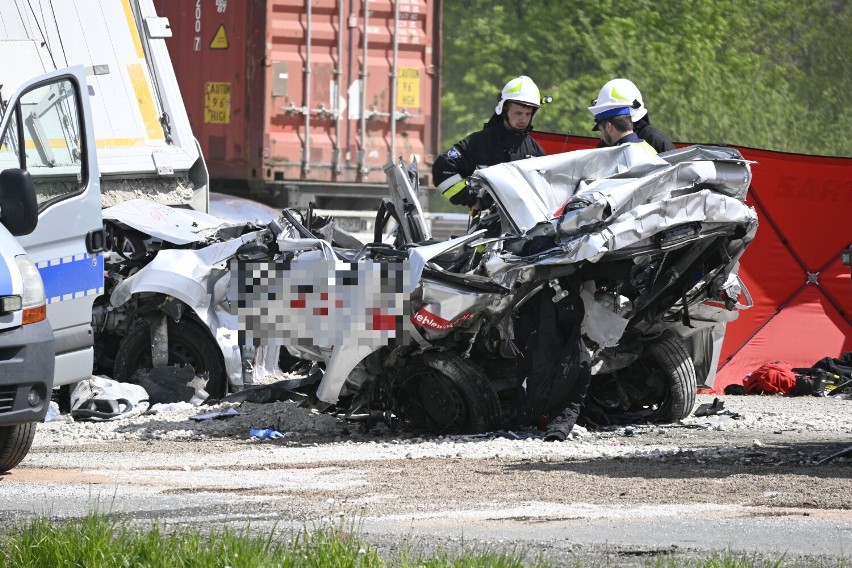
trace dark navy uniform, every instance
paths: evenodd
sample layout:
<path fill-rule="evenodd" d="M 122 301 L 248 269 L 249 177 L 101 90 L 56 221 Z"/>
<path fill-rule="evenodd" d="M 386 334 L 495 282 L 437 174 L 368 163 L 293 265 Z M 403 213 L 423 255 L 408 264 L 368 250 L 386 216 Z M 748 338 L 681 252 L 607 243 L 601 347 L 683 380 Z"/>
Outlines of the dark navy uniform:
<path fill-rule="evenodd" d="M 452 204 L 473 207 L 476 203 L 476 197 L 468 188 L 465 181 L 476 169 L 526 158 L 544 156 L 544 150 L 529 134 L 531 126 L 524 132 L 516 132 L 505 127 L 502 117 L 494 115 L 483 129 L 468 136 L 454 145 L 446 153 L 439 155 L 432 167 L 433 183 Z"/>
<path fill-rule="evenodd" d="M 661 131 L 651 125 L 647 115 L 634 123 L 634 132 L 643 140 L 649 144 L 659 153 L 676 149 L 671 140 Z"/>
<path fill-rule="evenodd" d="M 671 140 L 661 131 L 650 124 L 647 114 L 633 124 L 633 129 L 635 134 L 641 139 L 646 142 L 658 153 L 676 149 Z M 605 147 L 608 145 L 602 140 L 598 143 L 598 147 Z"/>

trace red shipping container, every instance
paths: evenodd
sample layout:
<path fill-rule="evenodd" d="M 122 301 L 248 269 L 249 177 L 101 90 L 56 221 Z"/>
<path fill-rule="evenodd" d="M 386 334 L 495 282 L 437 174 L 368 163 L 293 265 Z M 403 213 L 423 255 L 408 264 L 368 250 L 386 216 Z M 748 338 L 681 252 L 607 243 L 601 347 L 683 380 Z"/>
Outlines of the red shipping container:
<path fill-rule="evenodd" d="M 173 36 L 166 40 L 193 130 L 202 148 L 214 190 L 239 193 L 248 189 L 253 197 L 274 205 L 304 208 L 310 200 L 325 209 L 371 209 L 386 192 L 383 166 L 393 159 L 418 160 L 424 180 L 439 144 L 440 60 L 440 0 L 154 0 L 159 15 L 169 18 Z"/>

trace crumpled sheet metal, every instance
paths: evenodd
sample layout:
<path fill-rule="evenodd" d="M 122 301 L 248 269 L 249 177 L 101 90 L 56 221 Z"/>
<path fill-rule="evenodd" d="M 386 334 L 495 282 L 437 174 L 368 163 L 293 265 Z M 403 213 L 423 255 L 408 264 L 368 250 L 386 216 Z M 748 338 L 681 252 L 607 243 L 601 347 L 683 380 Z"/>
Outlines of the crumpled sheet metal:
<path fill-rule="evenodd" d="M 558 226 L 560 231 L 569 234 L 610 222 L 647 203 L 675 199 L 682 194 L 706 189 L 740 202 L 744 200 L 751 178 L 749 162 L 743 159 L 734 148 L 691 147 L 687 150 L 654 155 L 636 145 L 629 144 L 610 148 L 577 151 L 501 164 L 478 170 L 474 176 L 485 182 L 519 234 L 523 235 L 538 224 L 560 217 L 566 204 L 568 211 Z M 663 229 L 690 220 L 667 214 L 663 227 L 643 226 L 649 237 L 658 228 Z M 642 218 L 638 212 L 634 217 Z"/>
<path fill-rule="evenodd" d="M 705 162 L 688 162 L 661 168 L 639 178 L 624 178 L 595 180 L 591 183 L 581 182 L 578 190 L 566 205 L 567 212 L 561 218 L 558 229 L 564 234 L 569 234 L 600 223 L 608 223 L 632 210 L 650 203 L 676 200 L 684 194 L 699 191 L 704 188 L 724 196 L 731 197 L 733 201 L 742 202 L 751 179 L 750 168 L 744 162 L 740 166 L 724 163 Z M 679 219 L 674 216 L 666 226 L 678 223 Z"/>
<path fill-rule="evenodd" d="M 705 228 L 725 224 L 752 225 L 757 219 L 755 211 L 743 203 L 751 178 L 750 164 L 733 148 L 693 147 L 687 150 L 654 155 L 634 144 L 616 147 L 572 152 L 502 164 L 477 171 L 476 175 L 490 186 L 496 199 L 521 235 L 538 225 L 549 223 L 555 226 L 564 255 L 545 262 L 566 263 L 597 260 L 604 254 L 641 243 L 670 228 L 688 223 L 701 223 Z"/>
<path fill-rule="evenodd" d="M 558 260 L 562 263 L 578 262 L 584 260 L 595 261 L 608 252 L 620 250 L 646 242 L 650 243 L 650 238 L 667 229 L 690 222 L 699 222 L 708 227 L 735 224 L 747 226 L 757 222 L 757 216 L 754 209 L 735 199 L 707 190 L 702 190 L 696 193 L 674 197 L 670 199 L 641 205 L 626 212 L 597 231 L 575 236 L 571 234 L 561 239 L 560 243 L 566 251 L 566 255 Z"/>
<path fill-rule="evenodd" d="M 633 178 L 638 178 L 656 169 L 670 165 L 665 160 L 634 145 L 623 145 L 616 147 L 576 151 L 500 164 L 478 170 L 473 176 L 480 178 L 491 188 L 491 192 L 519 234 L 523 234 L 539 223 L 548 221 L 559 214 L 560 210 L 576 192 L 581 182 L 619 176 Z"/>
<path fill-rule="evenodd" d="M 485 234 L 486 230 L 481 230 L 468 235 L 433 244 L 417 247 L 410 250 L 409 259 L 411 275 L 407 282 L 406 289 L 407 294 L 413 292 L 419 285 L 422 273 L 427 264 L 433 259 L 442 254 L 460 247 L 466 246 L 480 238 Z"/>

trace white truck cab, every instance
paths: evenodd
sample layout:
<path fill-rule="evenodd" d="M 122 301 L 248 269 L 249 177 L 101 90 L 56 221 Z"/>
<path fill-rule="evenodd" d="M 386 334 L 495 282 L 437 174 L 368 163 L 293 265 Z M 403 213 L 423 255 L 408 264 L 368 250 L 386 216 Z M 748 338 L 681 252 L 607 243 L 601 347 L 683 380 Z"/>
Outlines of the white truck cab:
<path fill-rule="evenodd" d="M 0 310 L 0 473 L 14 467 L 26 454 L 33 440 L 35 422 L 45 418 L 53 386 L 75 382 L 91 376 L 93 360 L 92 303 L 103 290 L 103 257 L 104 235 L 101 209 L 98 164 L 93 145 L 88 142 L 94 140 L 84 68 L 78 67 L 51 72 L 24 83 L 3 107 L 0 128 Z"/>

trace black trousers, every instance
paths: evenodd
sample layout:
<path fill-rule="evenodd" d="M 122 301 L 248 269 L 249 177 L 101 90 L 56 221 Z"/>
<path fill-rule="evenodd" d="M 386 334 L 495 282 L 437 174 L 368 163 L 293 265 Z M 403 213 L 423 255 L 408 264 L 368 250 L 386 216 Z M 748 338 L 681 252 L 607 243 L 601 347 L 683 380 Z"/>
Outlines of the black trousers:
<path fill-rule="evenodd" d="M 574 426 L 583 404 L 590 381 L 590 358 L 582 343 L 580 327 L 584 316 L 583 302 L 579 295 L 579 282 L 563 277 L 559 283 L 569 294 L 558 302 L 553 302 L 555 292 L 550 286 L 546 287 L 525 303 L 518 311 L 515 323 L 515 341 L 522 352 L 517 361 L 518 399 L 518 426 L 528 426 L 534 424 L 541 415 L 548 415 L 550 427 L 558 425 L 569 431 Z"/>

